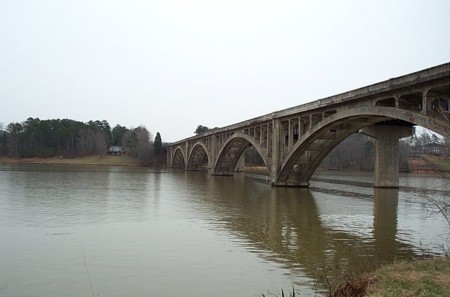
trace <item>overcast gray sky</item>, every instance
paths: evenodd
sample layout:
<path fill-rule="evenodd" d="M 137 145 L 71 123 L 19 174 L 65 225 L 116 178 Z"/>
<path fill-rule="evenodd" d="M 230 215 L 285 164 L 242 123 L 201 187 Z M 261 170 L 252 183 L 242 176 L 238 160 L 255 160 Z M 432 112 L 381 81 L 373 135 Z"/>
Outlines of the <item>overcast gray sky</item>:
<path fill-rule="evenodd" d="M 450 0 L 360 1 L 265 1 L 229 0 L 225 1 L 117 0 L 0 0 L 0 121 L 5 125 L 26 120 L 29 116 L 44 119 L 66 118 L 86 122 L 90 120 L 106 120 L 113 126 L 120 124 L 129 127 L 145 126 L 154 134 L 160 132 L 164 141 L 175 141 L 191 136 L 199 124 L 210 127 L 221 127 L 286 108 L 298 105 L 450 61 Z"/>

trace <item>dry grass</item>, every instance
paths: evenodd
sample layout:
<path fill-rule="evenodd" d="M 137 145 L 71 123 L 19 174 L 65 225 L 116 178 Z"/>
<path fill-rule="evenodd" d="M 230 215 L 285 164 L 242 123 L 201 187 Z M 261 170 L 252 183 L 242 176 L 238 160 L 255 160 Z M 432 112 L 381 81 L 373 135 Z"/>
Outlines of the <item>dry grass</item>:
<path fill-rule="evenodd" d="M 358 278 L 353 280 L 349 279 L 346 280 L 339 285 L 335 290 L 332 296 L 335 297 L 346 297 L 350 296 L 355 297 L 360 297 L 365 296 L 367 288 L 368 288 L 371 282 L 371 279 L 361 277 L 363 278 Z"/>
<path fill-rule="evenodd" d="M 386 266 L 382 267 L 369 275 L 350 281 L 346 281 L 342 284 L 338 288 L 333 296 L 355 296 L 378 297 L 411 297 L 416 296 L 439 297 L 450 296 L 450 259 L 444 257 L 433 259 L 421 260 L 410 262 L 399 262 Z"/>
<path fill-rule="evenodd" d="M 449 171 L 450 171 L 450 160 L 442 157 L 432 156 L 428 156 L 423 158 L 430 163 L 435 164 L 435 166 L 439 167 L 440 170 Z"/>
<path fill-rule="evenodd" d="M 90 156 L 75 158 L 60 158 L 56 157 L 46 158 L 24 158 L 20 159 L 10 158 L 0 158 L 0 162 L 5 163 L 14 163 L 37 164 L 53 164 L 76 165 L 86 165 L 109 166 L 140 166 L 140 162 L 135 158 L 125 155 L 118 156 L 104 155 L 94 155 Z"/>
<path fill-rule="evenodd" d="M 450 170 L 450 160 L 446 158 L 434 156 L 424 156 L 420 158 L 409 159 L 408 162 L 409 169 L 413 172 L 428 172 L 445 171 L 449 172 Z"/>
<path fill-rule="evenodd" d="M 266 175 L 268 174 L 268 170 L 267 167 L 263 166 L 247 166 L 245 167 L 245 171 L 246 173 L 257 174 Z"/>

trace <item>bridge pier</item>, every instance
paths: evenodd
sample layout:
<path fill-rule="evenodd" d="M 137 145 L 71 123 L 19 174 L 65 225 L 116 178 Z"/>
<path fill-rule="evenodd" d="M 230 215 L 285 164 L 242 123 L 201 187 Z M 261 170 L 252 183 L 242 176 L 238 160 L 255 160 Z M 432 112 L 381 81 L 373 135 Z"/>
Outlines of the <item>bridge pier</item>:
<path fill-rule="evenodd" d="M 236 166 L 235 171 L 236 172 L 244 172 L 245 170 L 245 154 L 242 154 Z"/>
<path fill-rule="evenodd" d="M 375 138 L 375 150 L 376 150 L 374 174 L 374 187 L 379 188 L 399 188 L 399 139 L 413 135 L 413 127 L 408 125 L 382 124 L 384 125 L 375 125 L 364 128 L 363 133 L 371 137 Z"/>

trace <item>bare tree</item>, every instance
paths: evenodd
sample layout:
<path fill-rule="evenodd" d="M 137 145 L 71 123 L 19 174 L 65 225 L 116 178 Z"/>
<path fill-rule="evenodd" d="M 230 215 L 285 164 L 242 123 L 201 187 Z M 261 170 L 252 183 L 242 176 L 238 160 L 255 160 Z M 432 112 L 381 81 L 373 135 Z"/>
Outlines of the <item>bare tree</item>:
<path fill-rule="evenodd" d="M 431 197 L 425 193 L 423 193 L 419 196 L 427 201 L 428 201 L 431 211 L 444 217 L 449 227 L 449 230 L 447 236 L 447 246 L 442 245 L 442 247 L 447 256 L 449 255 L 450 251 L 450 200 L 445 198 L 439 199 Z M 435 106 L 436 110 L 444 119 L 446 121 L 450 123 L 450 112 L 449 105 L 450 101 L 448 97 L 440 97 L 436 99 L 437 104 Z M 438 141 L 443 144 L 445 148 L 444 154 L 445 158 L 449 156 L 450 146 L 450 140 L 445 137 L 440 141 L 434 133 L 432 137 L 421 134 L 428 139 L 428 136 L 431 141 Z M 435 172 L 450 183 L 450 171 L 440 171 Z"/>
<path fill-rule="evenodd" d="M 128 130 L 124 134 L 122 141 L 122 145 L 126 147 L 128 151 L 131 156 L 136 157 L 140 159 L 142 164 L 146 166 L 150 165 L 152 153 L 152 135 L 144 126 L 140 126 L 140 127 Z"/>
<path fill-rule="evenodd" d="M 343 141 L 331 151 L 322 163 L 321 166 L 325 168 L 338 169 L 368 170 L 373 170 L 375 152 L 375 148 L 372 138 L 360 133 L 355 133 Z"/>

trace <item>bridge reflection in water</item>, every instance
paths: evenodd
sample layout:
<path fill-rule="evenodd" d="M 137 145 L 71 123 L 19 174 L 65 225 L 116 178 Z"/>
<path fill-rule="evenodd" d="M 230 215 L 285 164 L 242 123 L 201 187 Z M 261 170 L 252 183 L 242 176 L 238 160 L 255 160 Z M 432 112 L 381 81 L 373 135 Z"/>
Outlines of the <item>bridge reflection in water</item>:
<path fill-rule="evenodd" d="M 374 214 L 373 235 L 375 242 L 374 248 L 377 252 L 380 259 L 387 261 L 393 261 L 397 255 L 396 251 L 403 247 L 398 245 L 396 239 L 397 229 L 397 218 L 398 196 L 399 194 L 398 189 L 386 189 L 374 188 Z"/>
<path fill-rule="evenodd" d="M 415 254 L 415 247 L 401 242 L 397 239 L 397 227 L 398 189 L 363 188 L 361 192 L 354 192 L 313 188 L 309 189 L 289 188 L 274 188 L 257 181 L 251 182 L 243 174 L 231 179 L 225 179 L 200 174 L 190 173 L 186 175 L 186 185 L 197 193 L 199 207 L 208 209 L 207 213 L 215 213 L 214 217 L 209 218 L 240 239 L 239 242 L 247 242 L 246 248 L 266 259 L 283 265 L 287 270 L 299 272 L 307 278 L 296 281 L 300 284 L 310 283 L 317 279 L 323 268 L 329 277 L 334 278 L 339 276 L 344 272 L 352 273 L 372 270 L 382 263 L 388 263 L 396 259 L 412 258 Z"/>

